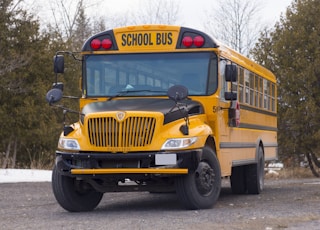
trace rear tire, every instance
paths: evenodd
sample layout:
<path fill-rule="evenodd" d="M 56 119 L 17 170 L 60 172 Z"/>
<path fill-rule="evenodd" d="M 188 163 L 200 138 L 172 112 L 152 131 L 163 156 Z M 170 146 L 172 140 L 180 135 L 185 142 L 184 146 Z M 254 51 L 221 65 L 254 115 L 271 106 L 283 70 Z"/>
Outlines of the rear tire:
<path fill-rule="evenodd" d="M 54 195 L 57 201 L 61 207 L 70 212 L 90 211 L 97 207 L 103 197 L 103 193 L 98 192 L 93 189 L 90 185 L 80 180 L 77 180 L 74 178 L 66 176 L 60 174 L 55 166 L 52 173 L 52 187 Z"/>
<path fill-rule="evenodd" d="M 231 189 L 233 194 L 244 194 L 247 192 L 246 171 L 246 166 L 235 166 L 237 167 L 232 167 L 232 173 L 230 179 Z"/>
<path fill-rule="evenodd" d="M 259 146 L 258 153 L 258 161 L 256 164 L 248 165 L 246 169 L 246 182 L 247 186 L 248 194 L 260 194 L 263 189 L 264 185 L 264 174 L 265 176 L 264 167 L 265 162 L 264 158 L 264 154 L 262 146 Z"/>
<path fill-rule="evenodd" d="M 203 148 L 203 152 L 199 163 L 197 169 L 193 172 L 189 172 L 189 174 L 184 176 L 180 176 L 176 178 L 176 191 L 179 199 L 186 209 L 202 209 L 211 208 L 216 202 L 219 197 L 221 188 L 221 174 L 219 162 L 215 153 L 210 147 L 207 146 Z"/>

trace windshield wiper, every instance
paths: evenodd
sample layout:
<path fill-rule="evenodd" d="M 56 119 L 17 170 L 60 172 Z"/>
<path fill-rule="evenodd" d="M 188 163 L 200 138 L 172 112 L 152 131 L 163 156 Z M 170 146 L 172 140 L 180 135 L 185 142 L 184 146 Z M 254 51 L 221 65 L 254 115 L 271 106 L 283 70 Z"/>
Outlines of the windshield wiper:
<path fill-rule="evenodd" d="M 158 93 L 167 93 L 167 91 L 163 90 L 154 90 L 146 89 L 143 89 L 139 90 L 124 90 L 117 92 L 117 94 L 113 96 L 110 96 L 107 101 L 113 100 L 112 99 L 117 97 L 124 96 L 131 93 L 147 92 Z M 136 95 L 139 96 L 145 96 L 143 95 Z"/>

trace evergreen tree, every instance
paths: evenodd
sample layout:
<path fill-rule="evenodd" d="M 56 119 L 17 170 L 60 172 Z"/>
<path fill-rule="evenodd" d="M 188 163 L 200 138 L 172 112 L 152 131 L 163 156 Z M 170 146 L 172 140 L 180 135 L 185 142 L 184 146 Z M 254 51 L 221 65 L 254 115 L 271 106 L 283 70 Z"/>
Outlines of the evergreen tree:
<path fill-rule="evenodd" d="M 320 35 L 319 31 L 320 25 L 320 19 L 318 15 L 320 11 L 320 5 L 318 1 L 314 0 L 295 0 L 287 10 L 286 15 L 277 23 L 272 31 L 262 33 L 258 43 L 252 52 L 256 60 L 263 64 L 277 75 L 278 79 L 278 96 L 279 100 L 278 109 L 279 119 L 278 124 L 279 134 L 278 132 L 279 152 L 281 157 L 294 157 L 299 163 L 301 155 L 315 154 L 319 148 L 320 134 L 320 121 L 319 117 L 320 111 L 320 45 L 319 47 Z"/>
<path fill-rule="evenodd" d="M 0 152 L 5 152 L 5 157 L 2 157 L 2 167 L 14 167 L 16 162 L 18 167 L 35 167 L 40 164 L 45 165 L 51 164 L 54 154 L 53 150 L 56 144 L 53 145 L 52 138 L 57 139 L 58 135 L 56 118 L 52 111 L 48 110 L 48 106 L 45 101 L 45 94 L 52 81 L 48 76 L 52 74 L 52 65 L 47 63 L 52 63 L 53 54 L 50 48 L 50 40 L 47 35 L 39 33 L 39 23 L 33 17 L 23 10 L 12 0 L 0 0 L 0 27 L 2 32 L 0 34 L 0 62 L 1 68 L 0 79 L 1 83 L 0 88 L 0 118 L 2 122 L 0 132 Z"/>

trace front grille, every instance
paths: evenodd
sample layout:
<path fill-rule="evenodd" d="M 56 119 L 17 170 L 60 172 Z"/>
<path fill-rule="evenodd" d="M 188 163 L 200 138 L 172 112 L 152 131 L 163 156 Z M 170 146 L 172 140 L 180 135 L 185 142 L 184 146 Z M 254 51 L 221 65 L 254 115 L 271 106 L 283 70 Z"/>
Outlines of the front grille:
<path fill-rule="evenodd" d="M 118 122 L 114 117 L 101 117 L 99 118 L 92 118 L 88 119 L 88 132 L 90 144 L 99 147 L 143 147 L 151 144 L 156 124 L 156 119 L 151 117 L 127 117 L 124 121 Z"/>

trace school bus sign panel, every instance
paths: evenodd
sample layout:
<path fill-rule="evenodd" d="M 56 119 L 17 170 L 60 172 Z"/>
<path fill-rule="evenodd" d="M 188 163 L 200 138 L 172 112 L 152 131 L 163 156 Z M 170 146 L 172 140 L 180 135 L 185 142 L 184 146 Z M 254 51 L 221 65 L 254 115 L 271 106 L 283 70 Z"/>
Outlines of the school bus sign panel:
<path fill-rule="evenodd" d="M 139 49 L 140 50 L 175 50 L 179 34 L 179 29 L 173 30 L 163 31 L 151 30 L 131 31 L 125 30 L 121 29 L 114 29 L 115 38 L 118 46 L 119 51 L 131 51 Z"/>

